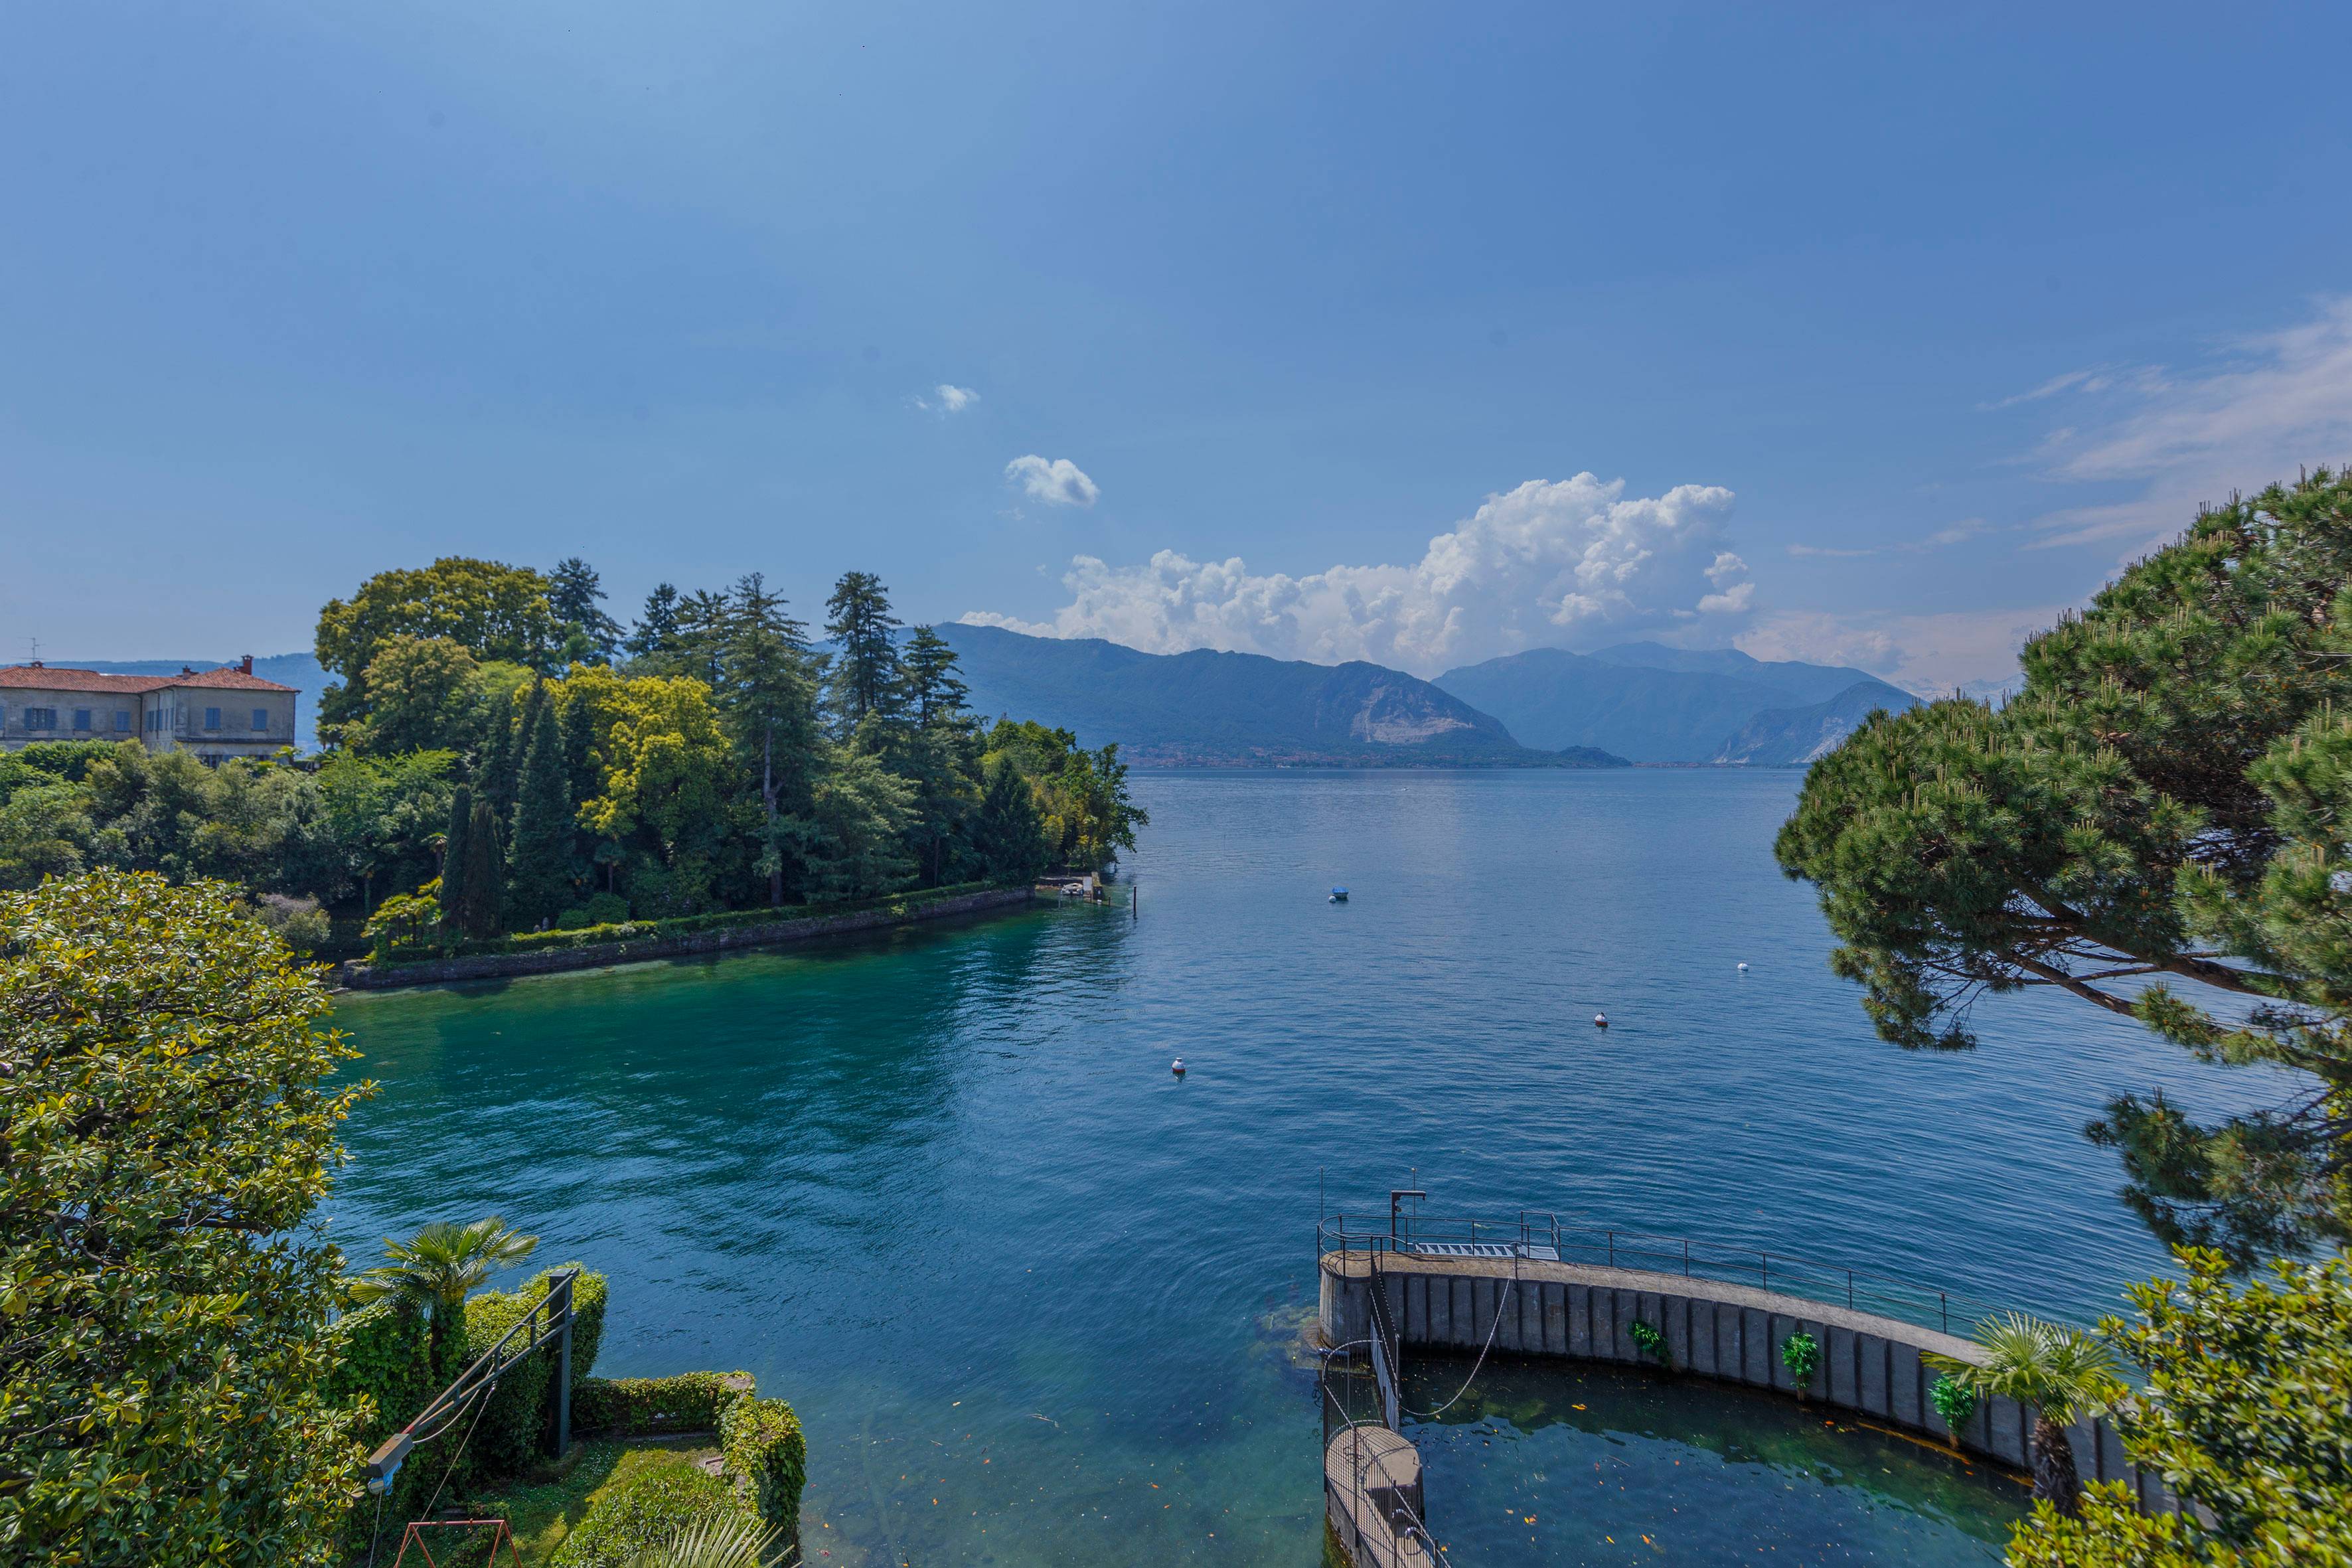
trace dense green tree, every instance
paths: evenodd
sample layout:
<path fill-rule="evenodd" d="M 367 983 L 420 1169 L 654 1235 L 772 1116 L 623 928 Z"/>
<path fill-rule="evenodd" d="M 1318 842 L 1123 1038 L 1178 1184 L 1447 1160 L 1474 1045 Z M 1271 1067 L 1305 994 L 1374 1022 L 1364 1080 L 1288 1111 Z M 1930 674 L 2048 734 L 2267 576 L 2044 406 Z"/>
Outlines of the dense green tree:
<path fill-rule="evenodd" d="M 2272 1110 L 2201 1126 L 2160 1096 L 2119 1095 L 2091 1135 L 2121 1150 L 2131 1203 L 2161 1236 L 2216 1245 L 2239 1262 L 2352 1234 L 2352 947 L 2337 934 L 2352 925 L 2352 483 L 2326 471 L 2202 514 L 2180 541 L 2126 570 L 2086 610 L 2025 646 L 2025 689 L 2000 710 L 1957 699 L 1871 720 L 1812 770 L 1777 849 L 1787 871 L 1815 882 L 1839 945 L 1832 965 L 1865 987 L 1864 1004 L 1884 1037 L 1910 1048 L 1972 1046 L 1969 1005 L 1979 994 L 2041 986 L 2144 1024 L 2208 1062 L 2284 1066 L 2305 1086 Z"/>
<path fill-rule="evenodd" d="M 895 631 L 902 624 L 891 615 L 887 588 L 874 574 L 852 571 L 841 576 L 827 601 L 826 631 L 835 643 L 827 697 L 841 735 L 851 736 L 870 718 L 896 719 L 903 702 L 903 684 Z"/>
<path fill-rule="evenodd" d="M 971 827 L 971 840 L 982 877 L 1003 882 L 1028 881 L 1045 873 L 1052 856 L 1030 786 L 1010 759 L 1000 756 L 986 768 L 985 783 Z"/>
<path fill-rule="evenodd" d="M 0 1558 L 26 1563 L 272 1565 L 324 1562 L 358 1456 L 347 1413 L 329 1403 L 330 1325 L 341 1259 L 309 1217 L 342 1155 L 336 1131 L 364 1086 L 326 1087 L 353 1051 L 320 1026 L 331 1008 L 322 983 L 218 885 L 172 887 L 156 877 L 100 870 L 0 899 Z"/>
<path fill-rule="evenodd" d="M 440 925 L 454 938 L 462 938 L 467 900 L 466 879 L 471 864 L 471 837 L 474 798 L 468 786 L 459 784 L 451 793 L 446 820 L 437 896 Z"/>
<path fill-rule="evenodd" d="M 911 632 L 901 661 L 912 722 L 922 728 L 937 721 L 955 719 L 964 711 L 970 687 L 956 675 L 957 657 L 952 647 L 929 626 L 919 626 Z"/>
<path fill-rule="evenodd" d="M 635 659 L 644 660 L 669 653 L 677 645 L 679 628 L 679 594 L 672 584 L 661 583 L 648 595 L 642 611 L 625 643 L 624 650 Z"/>
<path fill-rule="evenodd" d="M 762 575 L 754 572 L 740 580 L 732 592 L 719 639 L 717 704 L 740 764 L 757 780 L 761 816 L 755 870 L 766 882 L 770 905 L 782 904 L 789 879 L 800 863 L 808 837 L 814 783 L 811 763 L 819 736 L 814 663 L 802 624 L 786 614 L 785 601 L 768 591 Z"/>
<path fill-rule="evenodd" d="M 481 941 L 496 937 L 501 930 L 502 899 L 505 877 L 499 820 L 493 803 L 477 795 L 472 803 L 472 816 L 465 839 L 466 858 L 461 878 L 462 901 L 453 907 L 460 930 L 467 939 Z"/>
<path fill-rule="evenodd" d="M 508 902 L 513 924 L 530 930 L 553 919 L 572 900 L 574 814 L 560 729 L 552 703 L 542 688 L 534 691 L 530 735 L 524 750 L 509 845 Z"/>
<path fill-rule="evenodd" d="M 2300 1568 L 2352 1563 L 2352 1266 L 2340 1257 L 2315 1265 L 2279 1261 L 2240 1292 L 2231 1289 L 2229 1259 L 2209 1250 L 2182 1254 L 2187 1279 L 2133 1288 L 2137 1322 L 2110 1321 L 2102 1328 L 2145 1376 L 2145 1391 L 2118 1404 L 2113 1421 L 2133 1462 L 2161 1474 L 2187 1506 L 2181 1513 L 2144 1514 L 2120 1484 L 2093 1485 L 2083 1493 L 2079 1519 L 2043 1505 L 2013 1534 L 2007 1560 L 2017 1568 Z"/>
<path fill-rule="evenodd" d="M 877 757 L 849 746 L 828 747 L 827 763 L 816 784 L 813 808 L 817 828 L 814 896 L 823 902 L 874 897 L 904 888 L 916 871 L 904 842 L 914 813 L 913 791 L 908 784 L 885 769 Z"/>
<path fill-rule="evenodd" d="M 359 881 L 362 907 L 372 907 L 378 889 L 397 890 L 413 887 L 436 874 L 435 837 L 448 830 L 455 755 L 446 751 L 421 751 L 387 758 L 343 754 L 331 757 L 315 773 L 339 864 L 333 875 L 307 879 L 297 889 L 330 900 L 341 898 L 354 878 Z"/>
<path fill-rule="evenodd" d="M 382 639 L 367 667 L 360 693 L 365 697 L 365 717 L 341 723 L 321 721 L 321 737 L 328 744 L 383 755 L 453 746 L 467 726 L 476 700 L 470 683 L 480 663 L 463 645 L 449 637 L 397 633 Z"/>
<path fill-rule="evenodd" d="M 325 671 L 344 678 L 322 692 L 320 715 L 323 733 L 368 719 L 373 710 L 365 674 L 383 640 L 400 634 L 453 641 L 478 660 L 501 660 L 541 668 L 562 640 L 548 593 L 548 580 L 537 572 L 485 561 L 449 556 L 421 569 L 388 571 L 369 578 L 350 600 L 331 600 L 320 612 L 315 640 L 315 654 Z"/>
<path fill-rule="evenodd" d="M 510 819 L 520 779 L 520 752 L 527 738 L 515 692 L 487 695 L 480 721 L 481 742 L 469 773 L 469 783 L 502 821 Z"/>
<path fill-rule="evenodd" d="M 560 562 L 549 578 L 548 595 L 551 609 L 562 634 L 559 640 L 564 647 L 569 658 L 610 662 L 617 654 L 622 639 L 621 626 L 601 607 L 604 595 L 599 574 L 583 560 L 574 555 Z"/>

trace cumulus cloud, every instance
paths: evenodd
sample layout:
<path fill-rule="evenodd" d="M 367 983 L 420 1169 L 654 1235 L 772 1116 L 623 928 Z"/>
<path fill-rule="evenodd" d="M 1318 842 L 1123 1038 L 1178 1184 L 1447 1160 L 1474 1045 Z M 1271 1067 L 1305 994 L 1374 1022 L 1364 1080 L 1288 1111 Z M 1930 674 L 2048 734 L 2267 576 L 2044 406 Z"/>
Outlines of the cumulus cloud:
<path fill-rule="evenodd" d="M 1008 479 L 1016 481 L 1030 498 L 1053 505 L 1091 507 L 1099 496 L 1099 486 L 1068 458 L 1050 459 L 1033 454 L 1018 457 L 1007 464 L 1004 471 Z"/>
<path fill-rule="evenodd" d="M 2229 342 L 2213 363 L 2191 374 L 2143 370 L 2126 376 L 2069 380 L 2052 393 L 2092 397 L 2068 426 L 2048 433 L 2037 456 L 2049 478 L 2136 489 L 2127 499 L 2063 509 L 2038 519 L 2042 548 L 2120 540 L 2129 555 L 2168 540 L 2189 524 L 2198 505 L 2294 476 L 2305 466 L 2340 464 L 2352 455 L 2352 297 L 2322 301 L 2309 319 L 2285 329 Z"/>
<path fill-rule="evenodd" d="M 946 416 L 960 413 L 980 400 L 976 390 L 942 383 L 936 386 L 929 395 L 919 395 L 913 399 L 917 407 Z"/>
<path fill-rule="evenodd" d="M 1423 674 L 1534 647 L 1591 645 L 1660 634 L 1717 646 L 1744 624 L 1755 593 L 1746 563 L 1724 545 L 1733 493 L 1717 486 L 1683 485 L 1654 498 L 1625 498 L 1623 481 L 1603 481 L 1588 472 L 1559 481 L 1532 480 L 1486 500 L 1471 517 L 1431 539 L 1421 559 L 1409 564 L 1339 565 L 1300 576 L 1252 572 L 1241 558 L 1202 563 L 1167 550 L 1137 565 L 1114 565 L 1091 556 L 1076 556 L 1063 580 L 1073 600 L 1045 622 L 976 612 L 962 619 L 1044 636 L 1097 637 L 1157 653 L 1213 648 L 1329 663 L 1361 658 Z"/>

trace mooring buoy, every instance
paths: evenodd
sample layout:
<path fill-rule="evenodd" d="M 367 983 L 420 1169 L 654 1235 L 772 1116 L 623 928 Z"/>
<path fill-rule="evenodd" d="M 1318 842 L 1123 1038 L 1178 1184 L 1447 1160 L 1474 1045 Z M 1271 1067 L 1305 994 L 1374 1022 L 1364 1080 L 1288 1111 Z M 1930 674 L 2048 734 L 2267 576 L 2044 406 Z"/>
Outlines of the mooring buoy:
<path fill-rule="evenodd" d="M 1596 1027 L 1605 1029 L 1609 1026 L 1609 1021 L 1606 1016 L 1605 1013 L 1597 1014 L 1593 1021 Z"/>
<path fill-rule="evenodd" d="M 1172 1075 L 1181 1079 L 1186 1073 L 1185 1063 L 1181 1058 L 1178 1058 L 1173 1061 L 1171 1068 Z"/>

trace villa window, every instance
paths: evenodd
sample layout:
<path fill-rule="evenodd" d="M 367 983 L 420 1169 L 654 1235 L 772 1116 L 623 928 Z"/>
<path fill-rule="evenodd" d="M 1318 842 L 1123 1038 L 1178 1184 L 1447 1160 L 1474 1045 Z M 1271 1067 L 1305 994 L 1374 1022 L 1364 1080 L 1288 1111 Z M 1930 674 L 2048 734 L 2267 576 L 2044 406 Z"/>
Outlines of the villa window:
<path fill-rule="evenodd" d="M 252 729 L 257 731 L 265 731 L 269 728 L 268 709 L 257 708 L 252 710 Z"/>
<path fill-rule="evenodd" d="M 26 730 L 51 731 L 57 727 L 57 710 L 49 708 L 27 708 L 25 711 L 24 723 Z"/>
<path fill-rule="evenodd" d="M 75 710 L 74 714 L 74 729 L 78 731 L 88 731 L 92 729 L 92 710 Z"/>
<path fill-rule="evenodd" d="M 204 726 L 206 730 L 216 731 L 222 727 L 221 720 L 222 710 L 215 707 L 209 707 L 205 710 L 205 720 Z"/>
<path fill-rule="evenodd" d="M 131 729 L 131 715 L 128 710 L 117 710 L 114 715 L 113 730 L 118 733 L 128 733 Z"/>

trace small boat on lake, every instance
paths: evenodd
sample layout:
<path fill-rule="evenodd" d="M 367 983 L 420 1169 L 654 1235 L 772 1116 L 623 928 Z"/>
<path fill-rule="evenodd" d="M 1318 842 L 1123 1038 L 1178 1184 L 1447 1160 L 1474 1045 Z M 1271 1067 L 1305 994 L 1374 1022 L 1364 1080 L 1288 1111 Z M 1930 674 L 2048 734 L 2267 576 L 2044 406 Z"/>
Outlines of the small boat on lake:
<path fill-rule="evenodd" d="M 1340 903 L 1349 901 L 1349 889 L 1343 886 L 1333 886 L 1328 896 L 1328 902 Z"/>

